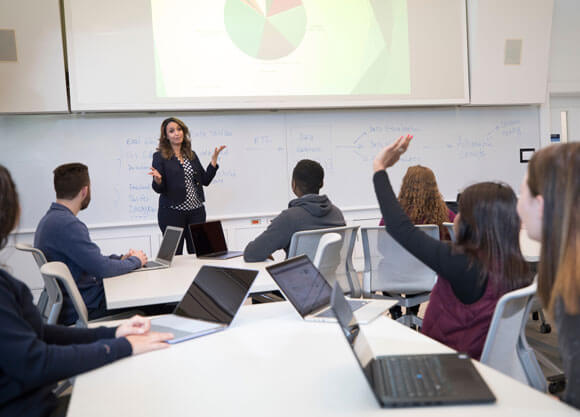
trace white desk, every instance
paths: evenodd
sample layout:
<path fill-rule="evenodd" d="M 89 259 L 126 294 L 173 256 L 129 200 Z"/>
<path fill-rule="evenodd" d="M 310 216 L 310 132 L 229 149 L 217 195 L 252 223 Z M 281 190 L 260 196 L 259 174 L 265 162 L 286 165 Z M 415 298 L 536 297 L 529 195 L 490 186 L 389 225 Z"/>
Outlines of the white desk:
<path fill-rule="evenodd" d="M 540 255 L 541 245 L 540 243 L 529 238 L 525 229 L 520 229 L 520 245 L 521 251 L 526 261 L 531 262 L 539 262 Z"/>
<path fill-rule="evenodd" d="M 269 261 L 265 262 L 249 263 L 244 262 L 243 257 L 238 257 L 222 260 L 197 259 L 195 255 L 175 256 L 171 268 L 147 271 L 133 272 L 116 277 L 107 278 L 103 280 L 106 299 L 108 309 L 131 307 L 180 301 L 202 265 L 215 265 L 235 268 L 254 269 L 260 271 L 251 289 L 252 293 L 268 292 L 279 289 L 265 269 L 265 266 L 273 263 Z"/>
<path fill-rule="evenodd" d="M 181 343 L 164 350 L 128 358 L 78 377 L 75 382 L 68 417 L 117 416 L 269 416 L 413 416 L 470 417 L 499 415 L 513 417 L 577 416 L 578 412 L 554 399 L 476 362 L 477 367 L 497 397 L 494 405 L 380 409 L 337 324 L 304 322 L 287 302 L 244 306 L 230 328 L 222 332 Z M 387 318 L 383 317 L 363 327 L 375 354 L 420 353 L 448 352 L 450 349 Z"/>

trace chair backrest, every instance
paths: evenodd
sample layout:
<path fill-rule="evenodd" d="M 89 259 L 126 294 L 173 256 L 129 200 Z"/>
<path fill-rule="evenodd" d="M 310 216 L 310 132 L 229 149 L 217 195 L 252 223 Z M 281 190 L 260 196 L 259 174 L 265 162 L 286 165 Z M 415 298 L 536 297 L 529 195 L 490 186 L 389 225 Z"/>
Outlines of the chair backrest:
<path fill-rule="evenodd" d="M 60 288 L 54 278 L 42 275 L 44 284 L 44 288 L 38 302 L 37 306 L 44 321 L 48 324 L 56 324 L 62 308 L 63 300 L 63 296 Z M 15 247 L 21 251 L 31 253 L 38 266 L 39 270 L 47 262 L 46 258 L 41 250 L 35 248 L 28 244 L 22 243 L 16 243 Z"/>
<path fill-rule="evenodd" d="M 322 236 L 328 233 L 336 233 L 341 237 L 340 252 L 340 256 L 336 268 L 332 269 L 332 258 L 330 257 L 324 260 L 325 265 L 321 271 L 332 286 L 337 280 L 345 293 L 349 293 L 352 298 L 360 297 L 361 292 L 358 277 L 353 265 L 352 258 L 357 233 L 359 226 L 357 225 L 295 232 L 292 237 L 289 248 L 288 258 L 304 254 L 308 256 L 311 261 L 315 261 L 316 253 Z"/>
<path fill-rule="evenodd" d="M 393 239 L 387 232 L 384 226 L 362 227 L 361 230 L 364 259 L 363 286 L 363 296 L 370 297 L 373 292 L 384 291 L 394 294 L 415 294 L 431 291 L 437 279 L 437 274 L 411 254 Z M 434 239 L 439 240 L 439 229 L 437 225 L 416 225 L 415 227 L 426 233 Z"/>
<path fill-rule="evenodd" d="M 88 311 L 76 284 L 72 276 L 68 267 L 63 262 L 48 262 L 42 266 L 40 270 L 43 277 L 50 277 L 59 281 L 64 287 L 71 299 L 74 308 L 78 316 L 76 326 L 86 328 L 88 325 Z"/>
<path fill-rule="evenodd" d="M 546 383 L 532 350 L 527 343 L 525 335 L 525 327 L 527 320 L 538 285 L 534 282 L 529 286 L 515 290 L 503 295 L 499 300 L 496 306 L 486 338 L 480 361 L 509 376 L 543 391 L 546 389 Z"/>
<path fill-rule="evenodd" d="M 446 228 L 446 229 L 449 234 L 450 240 L 453 242 L 455 242 L 455 237 L 453 227 L 453 223 L 451 222 L 445 222 L 441 224 Z"/>
<path fill-rule="evenodd" d="M 324 276 L 334 276 L 338 267 L 340 264 L 340 252 L 342 248 L 342 236 L 337 233 L 325 233 L 320 239 L 314 258 L 313 263 L 322 274 Z"/>

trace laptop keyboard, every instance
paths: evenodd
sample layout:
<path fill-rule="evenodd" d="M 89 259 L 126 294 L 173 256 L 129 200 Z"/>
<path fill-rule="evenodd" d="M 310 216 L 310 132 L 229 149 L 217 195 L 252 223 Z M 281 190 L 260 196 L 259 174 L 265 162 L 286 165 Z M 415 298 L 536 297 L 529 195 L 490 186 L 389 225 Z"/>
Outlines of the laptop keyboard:
<path fill-rule="evenodd" d="M 151 267 L 155 267 L 162 266 L 162 264 L 154 261 L 148 261 L 147 263 L 143 265 L 144 268 Z"/>
<path fill-rule="evenodd" d="M 355 311 L 367 304 L 369 303 L 369 301 L 361 300 L 348 300 L 348 302 L 352 310 Z M 327 308 L 327 309 L 317 314 L 316 313 L 316 317 L 325 317 L 323 318 L 331 317 L 335 317 L 335 315 L 332 309 L 333 308 Z"/>
<path fill-rule="evenodd" d="M 444 395 L 451 393 L 450 383 L 445 377 L 439 358 L 431 355 L 416 355 L 412 356 L 398 356 L 378 358 L 377 361 L 381 369 L 380 376 L 381 374 L 384 390 L 383 394 L 388 397 L 399 398 L 426 398 Z"/>

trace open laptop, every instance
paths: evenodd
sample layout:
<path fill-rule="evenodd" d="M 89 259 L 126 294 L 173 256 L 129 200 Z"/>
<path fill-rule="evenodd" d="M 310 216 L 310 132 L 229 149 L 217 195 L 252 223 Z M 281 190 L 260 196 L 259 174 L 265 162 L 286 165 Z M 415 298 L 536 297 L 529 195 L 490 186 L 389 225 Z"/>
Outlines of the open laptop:
<path fill-rule="evenodd" d="M 306 255 L 301 255 L 265 268 L 280 288 L 286 297 L 305 320 L 316 321 L 335 322 L 336 318 L 330 307 L 330 302 L 332 289 L 327 281 Z M 397 303 L 393 300 L 354 300 L 347 300 L 360 322 L 370 322 Z"/>
<path fill-rule="evenodd" d="M 258 273 L 256 270 L 239 269 L 204 265 L 197 274 L 189 288 L 176 308 L 173 314 L 157 317 L 151 320 L 151 330 L 161 332 L 173 332 L 174 338 L 166 342 L 173 344 L 223 330 L 231 324 L 244 301 L 247 297 L 251 286 Z"/>
<path fill-rule="evenodd" d="M 167 226 L 158 252 L 155 260 L 149 261 L 140 268 L 139 268 L 134 271 L 140 271 L 160 269 L 170 267 L 182 234 L 184 228 L 169 226 Z"/>
<path fill-rule="evenodd" d="M 339 286 L 333 288 L 331 305 L 346 338 L 376 398 L 382 407 L 422 406 L 431 405 L 478 403 L 495 403 L 495 397 L 473 365 L 468 355 L 462 353 L 440 354 L 374 356 L 352 311 Z"/>
<path fill-rule="evenodd" d="M 221 220 L 209 222 L 189 225 L 191 235 L 195 249 L 196 255 L 199 258 L 224 259 L 228 259 L 234 257 L 240 256 L 244 253 L 240 251 L 228 251 L 221 223 Z"/>

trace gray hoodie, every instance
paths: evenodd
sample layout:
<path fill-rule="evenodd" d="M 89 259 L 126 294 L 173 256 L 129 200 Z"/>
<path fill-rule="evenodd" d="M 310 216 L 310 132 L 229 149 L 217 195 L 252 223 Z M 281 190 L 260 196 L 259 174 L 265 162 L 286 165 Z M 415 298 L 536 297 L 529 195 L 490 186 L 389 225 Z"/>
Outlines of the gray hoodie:
<path fill-rule="evenodd" d="M 340 210 L 332 204 L 326 195 L 308 194 L 290 201 L 287 209 L 274 218 L 266 230 L 254 240 L 247 245 L 244 252 L 244 260 L 248 262 L 258 262 L 266 260 L 275 250 L 284 249 L 287 254 L 292 235 L 298 231 L 345 226 L 344 218 Z"/>

